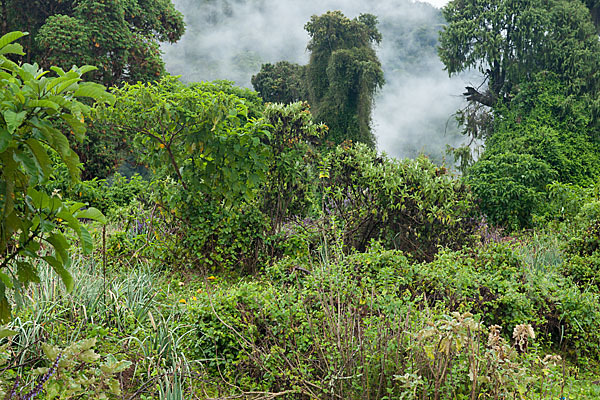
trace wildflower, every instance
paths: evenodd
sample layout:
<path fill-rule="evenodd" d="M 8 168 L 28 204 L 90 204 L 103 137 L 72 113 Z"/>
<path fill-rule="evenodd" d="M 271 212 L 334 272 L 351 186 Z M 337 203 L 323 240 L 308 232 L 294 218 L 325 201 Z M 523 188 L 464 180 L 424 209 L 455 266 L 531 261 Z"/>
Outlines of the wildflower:
<path fill-rule="evenodd" d="M 26 394 L 23 398 L 23 400 L 30 400 L 36 397 L 42 390 L 44 385 L 55 373 L 63 353 L 60 353 L 53 364 L 48 370 L 41 378 L 38 383 L 33 389 L 30 393 Z"/>
<path fill-rule="evenodd" d="M 179 280 L 178 284 L 181 288 L 182 287 L 184 286 L 184 282 L 180 281 Z"/>
<path fill-rule="evenodd" d="M 164 149 L 165 147 L 166 146 L 162 143 L 160 143 L 159 146 L 159 148 Z"/>
<path fill-rule="evenodd" d="M 186 304 L 186 300 L 185 299 L 181 299 L 180 298 L 179 303 L 184 304 Z"/>
<path fill-rule="evenodd" d="M 202 294 L 202 289 L 200 288 L 198 288 L 196 292 L 200 294 L 201 292 Z"/>
<path fill-rule="evenodd" d="M 198 297 L 194 296 L 191 298 L 195 301 L 198 299 L 196 298 Z"/>
<path fill-rule="evenodd" d="M 216 277 L 214 276 L 210 276 L 206 279 L 210 280 L 214 280 L 212 281 L 216 280 Z"/>

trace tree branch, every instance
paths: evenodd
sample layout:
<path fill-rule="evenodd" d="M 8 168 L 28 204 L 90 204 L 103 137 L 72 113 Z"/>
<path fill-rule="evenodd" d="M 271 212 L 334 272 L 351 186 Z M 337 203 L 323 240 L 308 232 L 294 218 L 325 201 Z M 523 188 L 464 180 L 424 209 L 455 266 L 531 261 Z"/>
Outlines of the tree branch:
<path fill-rule="evenodd" d="M 467 90 L 463 94 L 468 101 L 473 101 L 485 105 L 489 107 L 493 107 L 497 102 L 497 98 L 491 92 L 487 91 L 484 93 L 479 92 L 478 90 L 473 87 L 468 87 L 464 88 Z"/>

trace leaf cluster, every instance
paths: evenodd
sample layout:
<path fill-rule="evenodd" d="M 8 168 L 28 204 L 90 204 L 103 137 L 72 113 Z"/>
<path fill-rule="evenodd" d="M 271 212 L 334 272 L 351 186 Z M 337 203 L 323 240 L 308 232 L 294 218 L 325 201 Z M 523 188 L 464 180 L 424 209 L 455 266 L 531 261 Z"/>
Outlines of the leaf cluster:
<path fill-rule="evenodd" d="M 7 59 L 4 54 L 22 53 L 21 46 L 12 42 L 25 35 L 19 31 L 0 37 L 0 79 L 2 84 L 0 110 L 1 117 L 0 126 L 0 322 L 9 320 L 11 307 L 8 301 L 8 289 L 14 289 L 17 297 L 22 285 L 39 281 L 34 263 L 43 260 L 52 266 L 61 277 L 68 288 L 72 288 L 73 282 L 67 270 L 69 263 L 69 243 L 63 234 L 65 230 L 70 230 L 77 235 L 85 252 L 91 251 L 92 243 L 90 235 L 78 219 L 103 220 L 103 215 L 95 208 L 84 209 L 84 203 L 71 203 L 64 201 L 56 194 L 45 194 L 44 187 L 54 173 L 50 157 L 55 153 L 74 181 L 79 177 L 79 160 L 69 145 L 67 137 L 57 126 L 66 125 L 72 134 L 81 140 L 85 132 L 85 118 L 90 116 L 91 109 L 80 100 L 88 97 L 100 101 L 112 102 L 113 98 L 98 84 L 82 82 L 81 75 L 95 68 L 91 67 L 74 68 L 67 72 L 55 66 L 52 70 L 59 76 L 52 77 L 36 65 L 27 64 L 19 65 Z M 55 249 L 52 254 L 47 248 Z"/>

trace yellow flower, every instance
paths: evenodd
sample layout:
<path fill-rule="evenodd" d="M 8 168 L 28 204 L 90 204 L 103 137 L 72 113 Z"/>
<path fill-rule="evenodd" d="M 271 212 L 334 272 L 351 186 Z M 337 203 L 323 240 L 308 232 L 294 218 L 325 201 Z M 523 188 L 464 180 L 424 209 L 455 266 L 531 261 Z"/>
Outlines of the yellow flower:
<path fill-rule="evenodd" d="M 195 301 L 198 299 L 196 298 L 198 297 L 194 296 L 191 298 Z"/>
<path fill-rule="evenodd" d="M 184 304 L 186 304 L 186 300 L 185 299 L 181 299 L 180 298 L 179 303 Z"/>
<path fill-rule="evenodd" d="M 214 276 L 210 276 L 206 279 L 211 280 L 216 280 L 216 277 Z"/>
<path fill-rule="evenodd" d="M 159 144 L 159 148 L 163 149 L 164 147 L 165 149 L 165 145 L 161 143 Z"/>
<path fill-rule="evenodd" d="M 202 293 L 202 289 L 198 288 L 200 289 L 197 289 L 197 293 L 200 293 L 198 294 Z"/>

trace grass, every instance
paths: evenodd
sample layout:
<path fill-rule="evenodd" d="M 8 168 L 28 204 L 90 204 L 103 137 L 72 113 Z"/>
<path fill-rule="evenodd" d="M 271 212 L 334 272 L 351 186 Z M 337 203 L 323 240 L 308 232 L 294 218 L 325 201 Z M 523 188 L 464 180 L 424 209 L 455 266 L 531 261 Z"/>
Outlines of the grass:
<path fill-rule="evenodd" d="M 235 280 L 168 271 L 158 272 L 150 265 L 138 262 L 118 270 L 110 270 L 105 279 L 93 258 L 77 257 L 70 268 L 76 283 L 73 293 L 66 293 L 60 280 L 47 266 L 39 265 L 40 284 L 30 285 L 22 294 L 20 307 L 9 327 L 19 333 L 0 342 L 0 360 L 9 359 L 11 364 L 0 366 L 0 386 L 6 391 L 17 376 L 23 378 L 20 387 L 23 393 L 35 386 L 36 368 L 47 368 L 51 363 L 42 348 L 45 342 L 63 349 L 91 338 L 98 339 L 93 351 L 100 357 L 97 362 L 82 363 L 63 371 L 60 379 L 72 378 L 81 370 L 99 376 L 100 365 L 110 359 L 132 361 L 132 366 L 118 373 L 118 384 L 123 394 L 108 397 L 123 399 L 214 399 L 239 398 L 256 399 L 408 399 L 412 398 L 469 399 L 469 372 L 476 357 L 488 365 L 479 372 L 495 376 L 489 366 L 493 355 L 487 347 L 485 329 L 476 335 L 474 325 L 442 308 L 429 306 L 395 291 L 396 273 L 380 262 L 378 253 L 358 255 L 347 263 L 344 253 L 332 248 L 315 254 L 311 264 L 302 267 L 312 273 L 291 272 L 297 260 L 285 260 L 269 269 L 263 277 Z M 508 374 L 514 382 L 498 379 L 499 393 L 517 393 L 517 387 L 532 389 L 522 394 L 522 399 L 600 399 L 600 386 L 595 383 L 594 360 L 584 369 L 571 363 L 552 367 L 541 362 L 546 351 L 539 343 L 531 347 L 529 358 L 515 357 L 516 373 Z M 531 280 L 557 270 L 562 262 L 560 241 L 550 236 L 535 236 L 522 242 L 516 252 L 524 259 Z M 443 351 L 435 344 L 447 341 L 464 344 Z M 447 377 L 434 372 L 445 365 L 449 370 Z M 486 389 L 482 398 L 493 398 L 493 389 Z M 79 398 L 63 393 L 63 399 Z M 207 322 L 201 333 L 199 321 Z M 444 351 L 453 354 L 451 363 Z M 482 380 L 480 386 L 491 387 Z"/>

